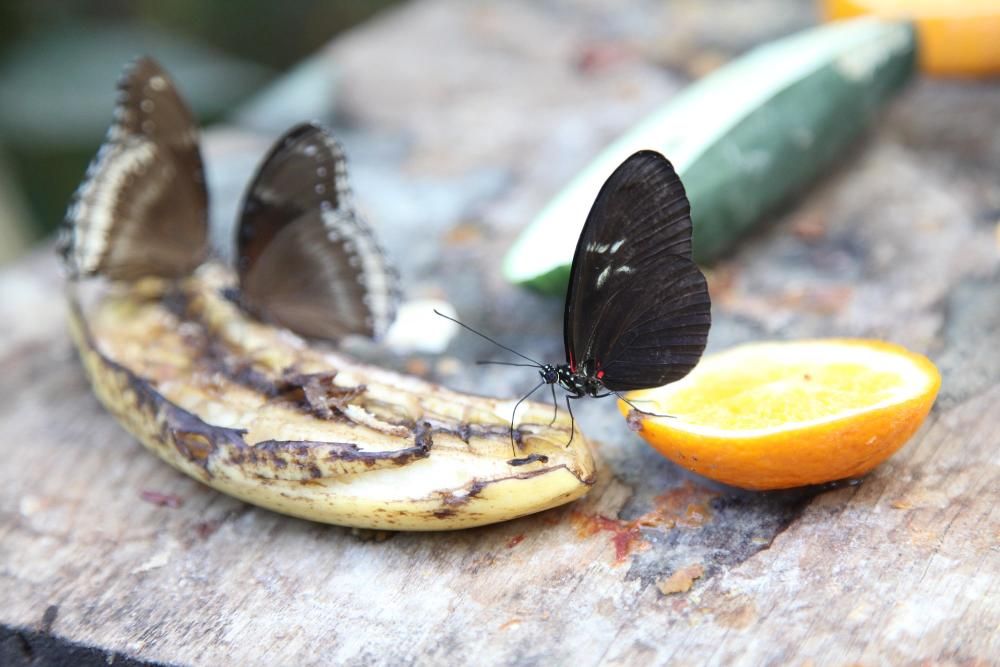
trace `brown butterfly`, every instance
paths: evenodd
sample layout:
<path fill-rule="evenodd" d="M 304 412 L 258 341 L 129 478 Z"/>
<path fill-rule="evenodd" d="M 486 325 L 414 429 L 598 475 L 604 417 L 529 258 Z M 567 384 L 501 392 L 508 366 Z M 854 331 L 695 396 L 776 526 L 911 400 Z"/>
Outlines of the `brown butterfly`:
<path fill-rule="evenodd" d="M 114 280 L 132 280 L 145 276 L 180 277 L 190 273 L 204 260 L 208 245 L 207 198 L 203 164 L 198 143 L 198 131 L 193 116 L 163 69 L 150 58 L 139 58 L 128 67 L 119 82 L 119 94 L 114 121 L 103 144 L 75 194 L 61 230 L 59 248 L 72 277 L 102 275 Z"/>
<path fill-rule="evenodd" d="M 370 230 L 353 208 L 342 149 L 324 128 L 315 124 L 300 124 L 279 139 L 262 162 L 245 195 L 237 230 L 238 302 L 259 317 L 284 326 L 304 336 L 336 340 L 350 333 L 378 338 L 394 318 L 399 297 L 398 280 Z M 145 276 L 177 278 L 189 275 L 207 256 L 207 193 L 195 121 L 165 72 L 150 58 L 140 58 L 127 69 L 119 84 L 120 96 L 114 125 L 72 201 L 61 235 L 60 249 L 72 277 L 99 275 L 115 280 L 132 280 Z"/>
<path fill-rule="evenodd" d="M 237 231 L 236 248 L 241 301 L 252 310 L 307 337 L 334 339 L 353 333 L 375 338 L 384 333 L 394 318 L 399 296 L 398 279 L 370 230 L 353 208 L 343 152 L 339 144 L 319 124 L 305 123 L 292 128 L 278 140 L 260 166 L 245 195 Z"/>

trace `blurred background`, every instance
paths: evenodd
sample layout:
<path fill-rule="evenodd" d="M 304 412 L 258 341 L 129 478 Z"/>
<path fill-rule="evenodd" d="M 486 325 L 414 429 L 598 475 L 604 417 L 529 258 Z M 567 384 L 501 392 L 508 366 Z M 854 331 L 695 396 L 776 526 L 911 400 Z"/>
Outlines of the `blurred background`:
<path fill-rule="evenodd" d="M 1000 0 L 926 0 L 908 5 L 889 0 L 554 0 L 538 3 L 403 2 L 399 0 L 247 2 L 85 0 L 9 1 L 0 3 L 0 264 L 10 261 L 53 232 L 112 118 L 116 80 L 126 63 L 139 54 L 151 54 L 167 68 L 204 126 L 216 126 L 203 136 L 217 237 L 227 240 L 240 193 L 269 141 L 296 122 L 314 118 L 332 124 L 350 159 L 352 180 L 365 214 L 400 233 L 382 238 L 409 277 L 430 275 L 444 246 L 466 249 L 479 238 L 492 263 L 549 198 L 611 141 L 686 87 L 753 48 L 820 24 L 824 17 L 849 17 L 872 5 L 922 7 L 932 16 L 920 27 L 922 70 L 934 75 L 996 74 L 1000 55 Z M 953 134 L 972 150 L 984 148 L 975 124 L 950 122 L 959 106 L 980 117 L 991 111 L 973 98 L 990 94 L 993 85 L 962 82 L 920 84 L 920 121 L 934 125 L 911 134 L 924 142 Z"/>
<path fill-rule="evenodd" d="M 203 124 L 244 113 L 252 124 L 254 96 L 278 76 L 315 52 L 333 37 L 399 0 L 325 2 L 318 0 L 215 2 L 180 0 L 175 2 L 100 0 L 34 2 L 26 0 L 0 2 L 0 263 L 9 262 L 51 232 L 62 218 L 68 200 L 100 144 L 112 116 L 116 80 L 124 64 L 139 54 L 153 54 L 174 76 Z M 306 110 L 300 110 L 300 118 L 310 117 Z"/>

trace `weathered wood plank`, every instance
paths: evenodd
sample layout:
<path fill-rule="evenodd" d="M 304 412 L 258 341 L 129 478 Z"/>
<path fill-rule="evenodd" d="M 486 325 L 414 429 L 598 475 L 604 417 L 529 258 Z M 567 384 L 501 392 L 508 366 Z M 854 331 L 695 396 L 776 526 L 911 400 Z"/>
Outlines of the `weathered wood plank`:
<path fill-rule="evenodd" d="M 47 252 L 0 272 L 0 600 L 0 623 L 150 660 L 205 664 L 401 664 L 466 661 L 500 664 L 991 664 L 1000 660 L 1000 468 L 997 456 L 1000 388 L 1000 278 L 997 247 L 1000 90 L 995 84 L 919 81 L 837 170 L 711 273 L 716 315 L 710 345 L 717 350 L 745 340 L 837 334 L 881 336 L 929 353 L 944 373 L 941 397 L 926 426 L 901 452 L 856 485 L 768 494 L 743 493 L 688 477 L 630 434 L 610 403 L 589 402 L 578 416 L 603 458 L 600 481 L 589 497 L 575 505 L 498 526 L 447 534 L 377 536 L 285 518 L 224 497 L 171 470 L 127 436 L 91 395 L 65 332 L 57 266 Z M 721 3 L 619 10 L 616 3 L 575 14 L 555 4 L 416 2 L 342 38 L 327 53 L 341 71 L 340 105 L 354 129 L 344 134 L 356 171 L 356 193 L 400 263 L 411 294 L 447 295 L 467 319 L 534 355 L 559 359 L 561 304 L 510 289 L 499 279 L 499 254 L 531 213 L 603 143 L 678 89 L 680 78 L 653 63 L 687 63 L 732 52 L 809 19 L 803 9 L 785 15 L 779 2 L 755 2 L 753 15 L 720 11 Z M 429 376 L 460 389 L 513 394 L 531 380 L 515 370 L 476 368 L 467 362 L 493 353 L 471 337 L 456 340 L 449 358 L 428 360 Z M 686 25 L 703 35 L 716 19 L 714 50 L 658 46 Z M 665 595 L 657 585 L 689 565 L 704 570 L 689 591 Z M 580 68 L 580 55 L 598 44 L 626 54 L 603 69 Z M 208 157 L 247 170 L 246 154 L 213 136 Z M 614 19 L 640 32 L 625 41 L 609 29 Z M 150 491 L 180 500 L 179 508 L 156 504 Z"/>

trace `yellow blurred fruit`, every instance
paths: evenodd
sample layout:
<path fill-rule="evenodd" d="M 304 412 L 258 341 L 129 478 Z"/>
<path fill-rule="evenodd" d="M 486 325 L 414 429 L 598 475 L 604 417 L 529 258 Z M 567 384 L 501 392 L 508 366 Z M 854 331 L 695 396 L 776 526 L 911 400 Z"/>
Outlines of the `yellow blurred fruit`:
<path fill-rule="evenodd" d="M 931 74 L 969 76 L 995 75 L 1000 72 L 1000 0 L 822 0 L 823 9 L 827 19 L 843 19 L 870 13 L 881 17 L 908 19 L 914 21 L 918 32 L 921 69 Z"/>
<path fill-rule="evenodd" d="M 693 472 L 730 485 L 759 490 L 787 488 L 861 476 L 889 457 L 917 431 L 933 404 L 940 385 L 940 374 L 927 358 L 890 343 L 868 340 L 831 339 L 748 344 L 705 358 L 685 379 L 663 387 L 632 392 L 625 396 L 641 410 L 672 417 L 653 417 L 633 410 L 621 400 L 618 407 L 644 439 L 669 459 Z"/>

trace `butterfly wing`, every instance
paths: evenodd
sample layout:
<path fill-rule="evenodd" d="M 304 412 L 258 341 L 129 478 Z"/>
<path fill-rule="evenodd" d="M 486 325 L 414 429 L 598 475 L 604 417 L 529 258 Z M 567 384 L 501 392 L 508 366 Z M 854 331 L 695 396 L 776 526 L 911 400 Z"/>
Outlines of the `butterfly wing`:
<path fill-rule="evenodd" d="M 710 324 L 710 301 L 705 278 L 692 259 L 690 207 L 683 186 L 669 161 L 657 152 L 641 151 L 628 158 L 607 180 L 596 199 L 579 238 L 572 265 L 564 318 L 564 333 L 567 359 L 572 371 L 598 377 L 609 390 L 620 391 L 659 386 L 680 379 L 696 365 L 704 349 Z"/>
<path fill-rule="evenodd" d="M 164 70 L 152 59 L 140 58 L 129 66 L 119 82 L 119 95 L 114 120 L 105 142 L 88 169 L 85 179 L 75 194 L 61 231 L 60 248 L 72 276 L 103 275 L 114 280 L 130 280 L 149 275 L 178 277 L 188 274 L 203 261 L 207 248 L 207 194 L 195 120 Z"/>
<path fill-rule="evenodd" d="M 256 174 L 245 197 L 237 234 L 237 262 L 242 300 L 253 310 L 301 335 L 334 340 L 353 333 L 378 338 L 393 320 L 398 299 L 398 280 L 368 227 L 353 211 L 342 149 L 322 127 L 310 123 L 294 127 L 273 147 Z"/>

